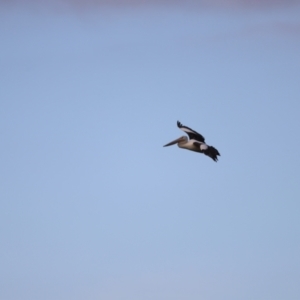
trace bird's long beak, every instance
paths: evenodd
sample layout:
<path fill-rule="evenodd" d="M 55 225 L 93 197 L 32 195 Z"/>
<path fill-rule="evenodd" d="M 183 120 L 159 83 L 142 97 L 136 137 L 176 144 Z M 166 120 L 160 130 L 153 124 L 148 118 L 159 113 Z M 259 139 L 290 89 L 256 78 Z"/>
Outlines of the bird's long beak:
<path fill-rule="evenodd" d="M 173 145 L 177 143 L 181 140 L 181 137 L 163 146 L 164 147 Z"/>

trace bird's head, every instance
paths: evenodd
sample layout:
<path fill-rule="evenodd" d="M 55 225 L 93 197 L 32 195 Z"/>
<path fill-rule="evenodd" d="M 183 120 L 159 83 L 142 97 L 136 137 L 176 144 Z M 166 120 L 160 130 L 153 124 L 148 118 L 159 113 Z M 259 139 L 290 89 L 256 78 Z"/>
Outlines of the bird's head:
<path fill-rule="evenodd" d="M 179 138 L 163 146 L 163 147 L 170 146 L 175 144 L 179 144 L 180 143 L 185 142 L 187 141 L 187 137 L 185 136 L 183 136 Z"/>

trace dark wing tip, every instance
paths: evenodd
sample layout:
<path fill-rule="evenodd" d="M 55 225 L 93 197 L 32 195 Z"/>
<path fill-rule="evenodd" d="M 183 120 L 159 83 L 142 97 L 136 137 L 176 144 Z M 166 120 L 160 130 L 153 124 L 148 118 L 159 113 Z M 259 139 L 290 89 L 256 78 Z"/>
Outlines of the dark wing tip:
<path fill-rule="evenodd" d="M 182 126 L 182 124 L 178 121 L 177 120 L 177 125 L 180 129 Z"/>
<path fill-rule="evenodd" d="M 216 156 L 209 156 L 216 162 L 218 162 L 218 157 Z"/>
<path fill-rule="evenodd" d="M 204 152 L 204 154 L 208 156 L 214 160 L 216 163 L 218 160 L 218 156 L 220 156 L 220 155 L 217 149 L 212 146 L 209 146 Z"/>

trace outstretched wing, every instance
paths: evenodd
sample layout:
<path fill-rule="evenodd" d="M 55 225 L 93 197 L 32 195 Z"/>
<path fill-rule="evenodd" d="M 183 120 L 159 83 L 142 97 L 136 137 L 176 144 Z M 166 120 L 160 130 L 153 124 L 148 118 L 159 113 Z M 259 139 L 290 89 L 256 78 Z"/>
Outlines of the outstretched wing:
<path fill-rule="evenodd" d="M 210 146 L 204 143 L 194 142 L 193 145 L 196 145 L 194 146 L 199 147 L 200 151 L 201 152 L 213 159 L 216 163 L 218 160 L 218 156 L 221 156 L 218 150 L 212 146 Z"/>
<path fill-rule="evenodd" d="M 218 150 L 212 146 L 208 146 L 208 147 L 205 151 L 204 149 L 204 154 L 210 157 L 216 162 L 218 161 L 218 156 L 220 156 L 220 154 Z"/>
<path fill-rule="evenodd" d="M 204 143 L 205 142 L 205 138 L 200 134 L 190 128 L 186 126 L 183 126 L 178 120 L 177 122 L 177 126 L 182 130 L 188 135 L 190 139 L 193 139 Z"/>

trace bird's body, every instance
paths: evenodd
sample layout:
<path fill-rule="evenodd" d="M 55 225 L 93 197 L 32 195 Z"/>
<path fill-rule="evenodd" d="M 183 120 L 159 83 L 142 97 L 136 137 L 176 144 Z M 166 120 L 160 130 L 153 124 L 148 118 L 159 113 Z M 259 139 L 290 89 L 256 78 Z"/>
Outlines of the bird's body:
<path fill-rule="evenodd" d="M 189 150 L 197 152 L 202 152 L 208 148 L 208 145 L 203 142 L 200 142 L 194 139 L 187 140 L 189 139 L 185 136 L 183 136 L 179 139 L 181 140 L 177 143 L 178 147 Z"/>
<path fill-rule="evenodd" d="M 190 139 L 187 138 L 187 136 L 183 136 L 165 145 L 164 147 L 173 145 L 177 143 L 178 147 L 189 150 L 202 153 L 210 157 L 215 161 L 217 161 L 220 154 L 217 149 L 212 146 L 207 145 L 205 142 L 205 138 L 200 134 L 190 128 L 186 126 L 183 126 L 178 120 L 177 122 L 177 126 L 186 133 L 187 133 Z"/>

